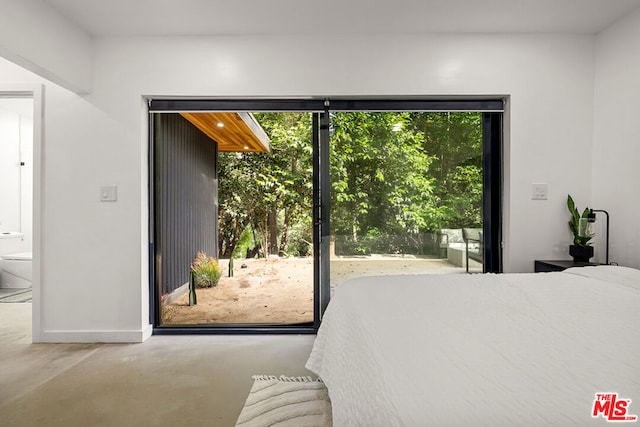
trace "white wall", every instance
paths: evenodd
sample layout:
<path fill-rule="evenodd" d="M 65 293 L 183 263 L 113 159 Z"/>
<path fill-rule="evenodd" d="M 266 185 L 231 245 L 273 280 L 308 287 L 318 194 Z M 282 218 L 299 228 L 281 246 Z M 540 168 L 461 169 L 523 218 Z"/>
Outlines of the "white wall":
<path fill-rule="evenodd" d="M 31 201 L 33 205 L 33 238 L 32 242 L 33 262 L 33 280 L 32 335 L 35 342 L 43 340 L 43 325 L 45 325 L 42 307 L 49 305 L 48 296 L 55 291 L 55 285 L 51 286 L 45 279 L 44 293 L 41 285 L 47 272 L 43 275 L 43 259 L 46 251 L 42 249 L 47 246 L 46 236 L 44 232 L 47 228 L 43 226 L 46 216 L 45 195 L 49 194 L 45 177 L 46 165 L 45 158 L 46 145 L 44 128 L 45 114 L 44 96 L 47 91 L 47 103 L 51 110 L 46 119 L 51 123 L 56 123 L 60 120 L 57 113 L 64 114 L 64 104 L 67 99 L 77 96 L 65 89 L 31 72 L 0 57 L 0 96 L 22 96 L 29 95 L 32 99 L 33 113 L 32 117 L 33 123 L 32 133 L 33 157 L 32 169 L 33 173 L 33 197 Z"/>
<path fill-rule="evenodd" d="M 33 107 L 33 101 L 29 98 L 10 98 L 0 96 L 0 231 L 14 231 L 23 233 L 23 241 L 20 251 L 32 251 L 32 209 L 33 189 L 32 185 L 33 167 L 32 163 L 33 155 L 33 121 L 32 117 Z"/>
<path fill-rule="evenodd" d="M 332 95 L 509 95 L 509 114 L 506 167 L 505 271 L 532 271 L 535 258 L 565 258 L 569 237 L 565 204 L 567 192 L 584 201 L 591 195 L 591 166 L 593 108 L 593 38 L 589 36 L 543 35 L 416 35 L 376 36 L 348 36 L 173 38 L 96 38 L 94 48 L 94 91 L 83 97 L 47 85 L 44 160 L 42 318 L 42 341 L 136 341 L 148 337 L 147 174 L 147 139 L 143 96 L 271 96 Z M 118 184 L 118 203 L 99 203 L 97 190 L 101 184 Z M 530 200 L 532 182 L 549 183 L 549 201 Z"/>
<path fill-rule="evenodd" d="M 640 191 L 638 187 L 640 178 L 640 8 L 597 36 L 595 44 L 595 119 L 593 161 L 593 208 L 608 210 L 611 216 L 611 236 L 610 259 L 622 265 L 640 268 Z"/>
<path fill-rule="evenodd" d="M 0 55 L 64 87 L 77 92 L 88 92 L 91 87 L 91 38 L 45 2 L 38 0 L 0 0 Z"/>
<path fill-rule="evenodd" d="M 20 115 L 20 162 L 23 164 L 20 167 L 20 230 L 23 234 L 24 240 L 23 251 L 32 251 L 33 237 L 33 134 L 34 122 L 32 117 L 33 107 L 33 100 L 30 98 L 26 100 L 28 114 Z"/>
<path fill-rule="evenodd" d="M 567 258 L 570 239 L 565 202 L 568 192 L 580 199 L 589 198 L 593 110 L 593 39 L 588 36 L 466 35 L 369 36 L 273 37 L 97 39 L 95 51 L 95 91 L 87 98 L 138 135 L 142 134 L 139 117 L 139 95 L 166 96 L 289 96 L 314 95 L 510 95 L 510 137 L 506 169 L 507 188 L 506 271 L 532 271 L 534 258 Z M 535 182 L 548 182 L 549 201 L 531 201 L 531 184 Z M 586 170 L 573 172 L 577 163 L 586 166 Z"/>
<path fill-rule="evenodd" d="M 32 251 L 32 211 L 33 189 L 32 183 L 33 171 L 33 99 L 25 97 L 6 97 L 0 95 L 0 231 L 14 231 L 23 233 L 23 240 L 19 251 Z"/>
<path fill-rule="evenodd" d="M 19 157 L 20 159 L 20 117 L 18 113 L 5 109 L 0 108 L 0 231 L 20 231 L 20 188 L 19 184 L 20 174 Z"/>

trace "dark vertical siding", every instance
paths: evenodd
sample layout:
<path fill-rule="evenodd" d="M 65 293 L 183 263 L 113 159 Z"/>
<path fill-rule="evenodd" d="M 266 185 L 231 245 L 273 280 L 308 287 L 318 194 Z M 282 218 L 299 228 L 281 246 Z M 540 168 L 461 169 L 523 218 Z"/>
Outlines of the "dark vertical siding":
<path fill-rule="evenodd" d="M 217 257 L 217 219 L 218 215 L 216 158 L 217 154 L 216 143 L 200 131 L 188 121 L 178 114 L 158 114 L 155 118 L 155 209 L 156 279 L 162 295 L 169 293 L 188 282 L 190 263 L 198 251 L 204 251 L 210 256 Z"/>

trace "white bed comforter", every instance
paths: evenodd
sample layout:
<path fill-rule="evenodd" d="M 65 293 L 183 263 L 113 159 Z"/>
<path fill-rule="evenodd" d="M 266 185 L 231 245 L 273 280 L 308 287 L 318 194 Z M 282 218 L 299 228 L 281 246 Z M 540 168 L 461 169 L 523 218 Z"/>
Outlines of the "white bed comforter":
<path fill-rule="evenodd" d="M 352 280 L 338 288 L 328 307 L 306 367 L 321 377 L 327 386 L 332 403 L 334 426 L 480 426 L 604 425 L 604 418 L 591 418 L 594 396 L 599 392 L 617 392 L 621 398 L 632 399 L 628 414 L 640 415 L 640 270 L 604 266 L 569 269 L 562 273 L 483 275 L 413 275 L 370 277 Z"/>

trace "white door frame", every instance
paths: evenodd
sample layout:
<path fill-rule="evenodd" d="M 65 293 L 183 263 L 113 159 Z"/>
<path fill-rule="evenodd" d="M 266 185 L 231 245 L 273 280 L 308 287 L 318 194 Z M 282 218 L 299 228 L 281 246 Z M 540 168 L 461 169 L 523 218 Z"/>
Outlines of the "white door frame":
<path fill-rule="evenodd" d="M 32 299 L 32 342 L 39 342 L 41 337 L 42 313 L 42 291 L 43 287 L 42 268 L 44 255 L 42 233 L 44 182 L 43 164 L 44 152 L 44 84 L 0 84 L 0 97 L 31 97 L 33 101 L 33 226 L 32 258 L 33 274 Z"/>

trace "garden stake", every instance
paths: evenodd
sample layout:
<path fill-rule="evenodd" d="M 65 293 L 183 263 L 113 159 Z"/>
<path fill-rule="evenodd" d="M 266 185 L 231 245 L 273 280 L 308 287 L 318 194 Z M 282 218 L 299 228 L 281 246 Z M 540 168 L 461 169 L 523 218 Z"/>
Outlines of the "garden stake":
<path fill-rule="evenodd" d="M 229 265 L 228 277 L 233 277 L 234 275 L 234 271 L 233 258 L 230 258 Z"/>

